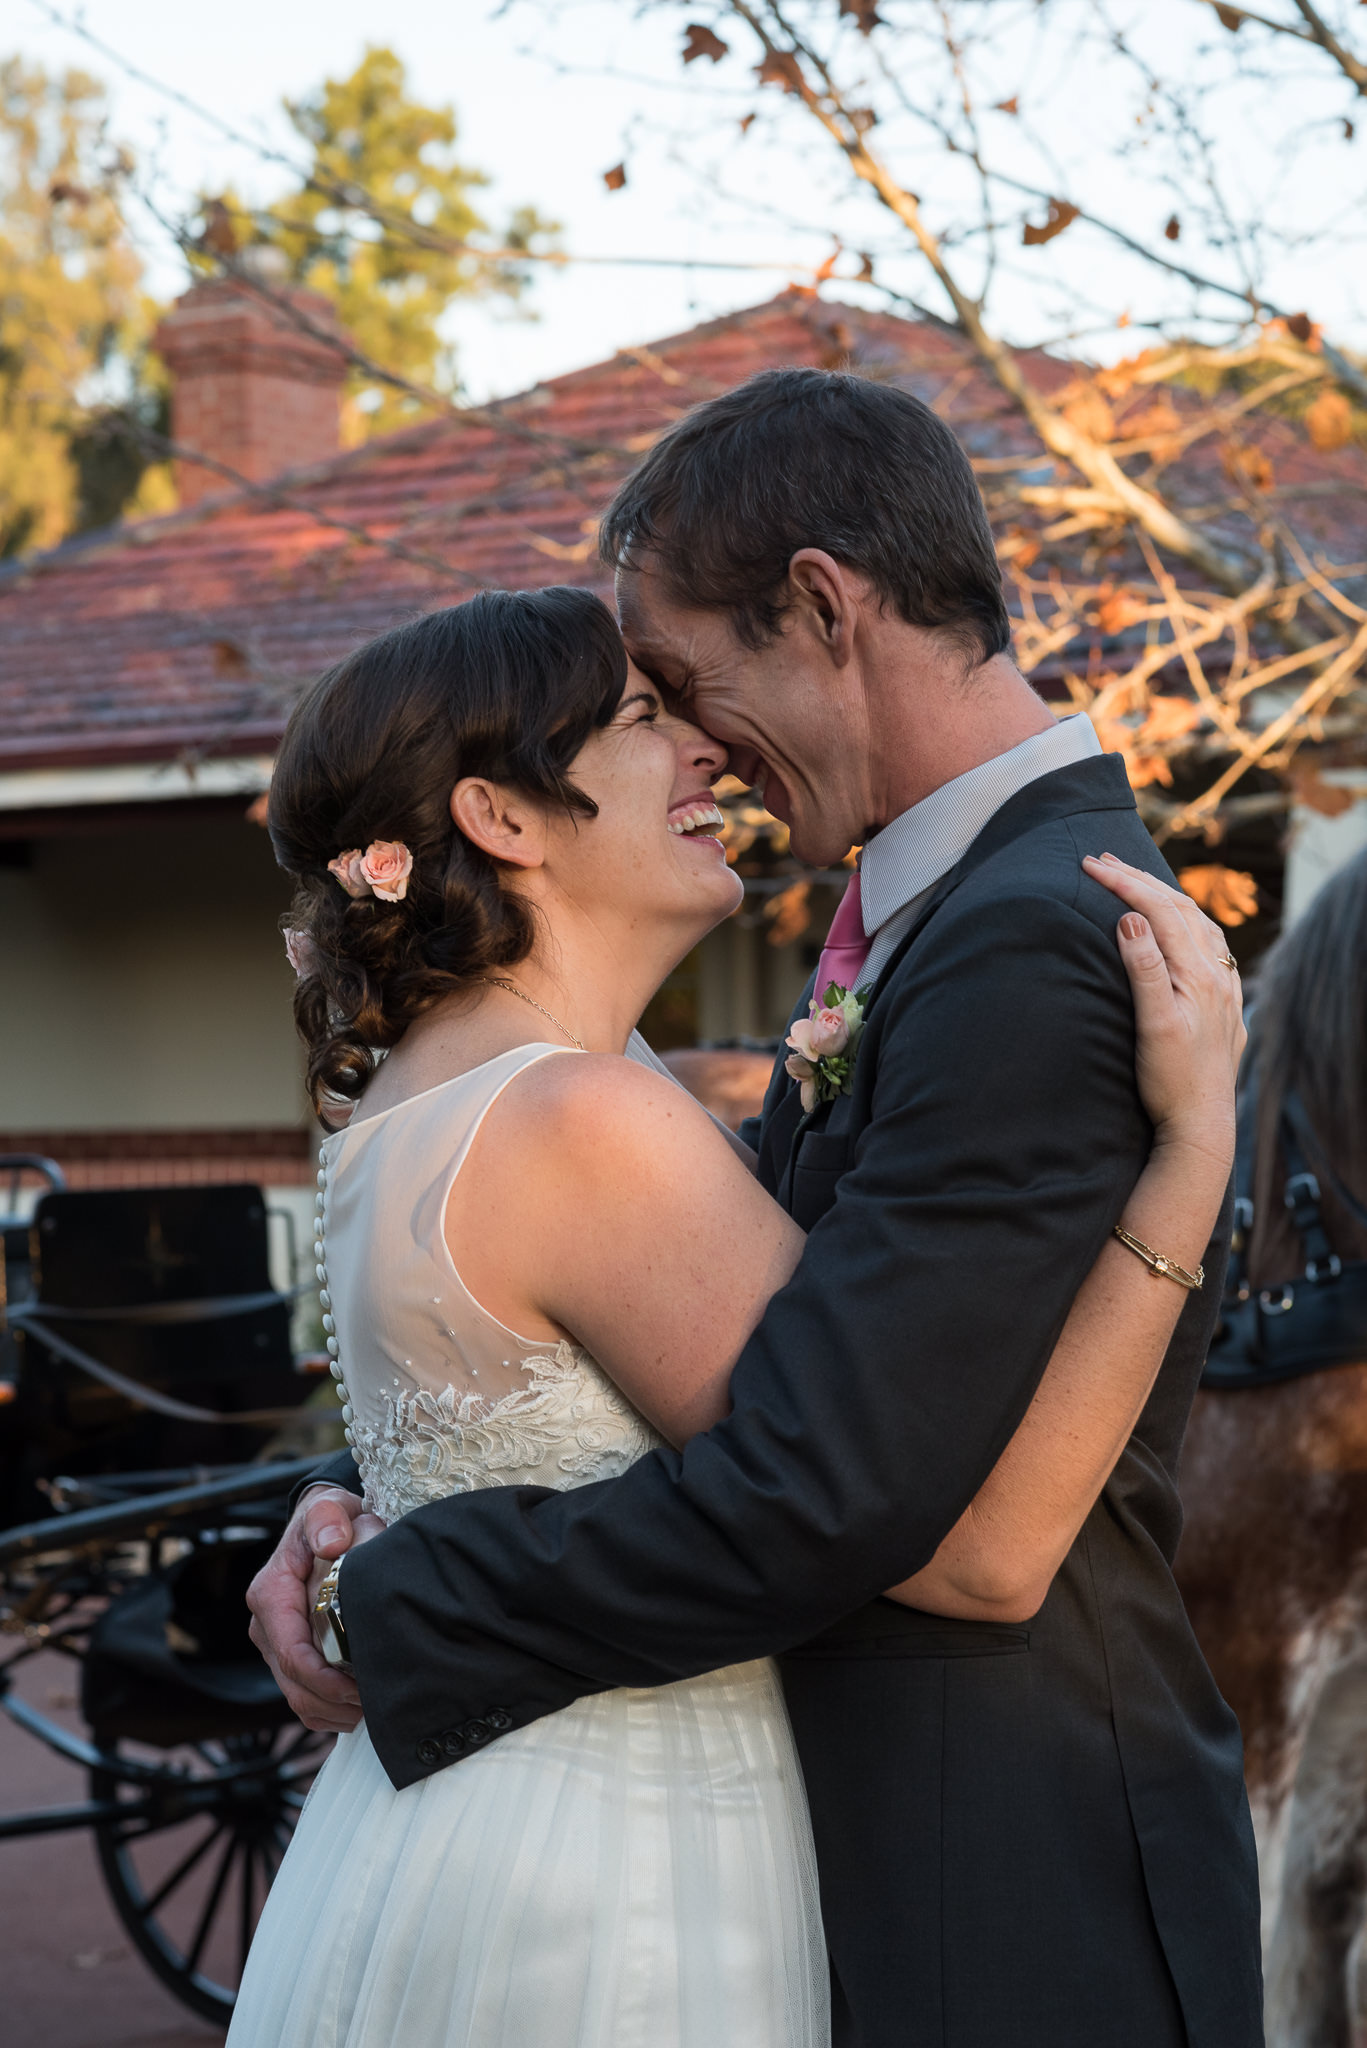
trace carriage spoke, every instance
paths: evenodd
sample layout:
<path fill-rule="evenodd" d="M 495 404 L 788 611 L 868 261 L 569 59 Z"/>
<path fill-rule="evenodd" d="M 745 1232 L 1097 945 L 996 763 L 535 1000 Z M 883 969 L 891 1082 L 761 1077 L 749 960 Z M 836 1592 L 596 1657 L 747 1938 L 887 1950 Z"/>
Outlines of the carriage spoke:
<path fill-rule="evenodd" d="M 243 1844 L 239 1907 L 239 1976 L 245 1968 L 254 1930 L 253 1897 L 253 1878 L 255 1854 L 255 1844 L 248 1838 Z"/>
<path fill-rule="evenodd" d="M 190 1947 L 186 1954 L 186 1968 L 192 1972 L 196 1970 L 228 1879 L 232 1861 L 238 1845 L 236 1834 L 230 1834 L 203 1909 Z"/>
<path fill-rule="evenodd" d="M 143 1918 L 150 1917 L 170 1894 L 196 1866 L 225 1831 L 227 1823 L 219 1823 L 202 1839 L 163 1881 L 151 1896 L 139 1903 L 137 1910 Z"/>

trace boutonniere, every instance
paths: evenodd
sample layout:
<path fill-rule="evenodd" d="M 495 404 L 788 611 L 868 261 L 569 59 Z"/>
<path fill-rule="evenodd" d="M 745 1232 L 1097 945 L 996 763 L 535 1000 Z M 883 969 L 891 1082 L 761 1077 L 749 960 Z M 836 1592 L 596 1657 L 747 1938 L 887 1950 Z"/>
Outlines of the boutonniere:
<path fill-rule="evenodd" d="M 810 1114 L 818 1105 L 850 1092 L 858 1043 L 863 1030 L 868 988 L 853 993 L 835 982 L 828 984 L 821 1002 L 814 997 L 809 1003 L 809 1017 L 794 1024 L 785 1044 L 792 1050 L 785 1064 L 787 1073 L 800 1083 L 803 1111 Z"/>

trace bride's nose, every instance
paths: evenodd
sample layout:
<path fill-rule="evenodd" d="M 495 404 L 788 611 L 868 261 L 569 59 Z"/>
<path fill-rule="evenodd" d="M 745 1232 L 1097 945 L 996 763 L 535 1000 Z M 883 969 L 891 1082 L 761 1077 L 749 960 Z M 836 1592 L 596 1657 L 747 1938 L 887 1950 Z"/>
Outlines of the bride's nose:
<path fill-rule="evenodd" d="M 700 772 L 708 783 L 718 780 L 727 768 L 728 752 L 723 743 L 715 739 L 701 728 L 686 721 L 680 721 L 679 754 L 681 764 L 688 769 Z"/>

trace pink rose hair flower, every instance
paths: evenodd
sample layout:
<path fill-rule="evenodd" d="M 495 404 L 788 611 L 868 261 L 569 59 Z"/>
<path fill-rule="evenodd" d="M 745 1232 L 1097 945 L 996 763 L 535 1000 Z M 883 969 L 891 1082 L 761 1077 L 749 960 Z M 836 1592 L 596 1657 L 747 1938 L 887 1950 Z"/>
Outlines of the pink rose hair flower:
<path fill-rule="evenodd" d="M 412 854 L 403 842 L 373 841 L 363 852 L 359 849 L 346 850 L 328 863 L 328 869 L 348 895 L 357 900 L 370 896 L 395 904 L 404 900 L 413 866 Z"/>
<path fill-rule="evenodd" d="M 370 844 L 361 860 L 360 871 L 376 897 L 388 902 L 399 902 L 405 898 L 413 865 L 411 851 L 401 842 L 375 841 Z"/>
<path fill-rule="evenodd" d="M 362 854 L 360 849 L 352 849 L 340 854 L 328 863 L 328 869 L 348 895 L 356 900 L 371 894 L 371 890 L 361 871 Z"/>

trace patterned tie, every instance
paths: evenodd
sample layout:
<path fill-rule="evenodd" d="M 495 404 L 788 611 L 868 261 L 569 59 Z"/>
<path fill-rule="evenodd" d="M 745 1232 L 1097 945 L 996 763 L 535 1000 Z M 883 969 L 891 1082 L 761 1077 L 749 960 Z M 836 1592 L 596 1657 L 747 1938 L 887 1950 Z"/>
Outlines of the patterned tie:
<path fill-rule="evenodd" d="M 855 990 L 871 949 L 871 941 L 864 928 L 860 888 L 860 876 L 857 869 L 850 877 L 843 896 L 834 916 L 827 940 L 818 963 L 815 991 L 818 1002 L 823 1001 L 828 983 L 835 982 L 849 990 Z"/>

